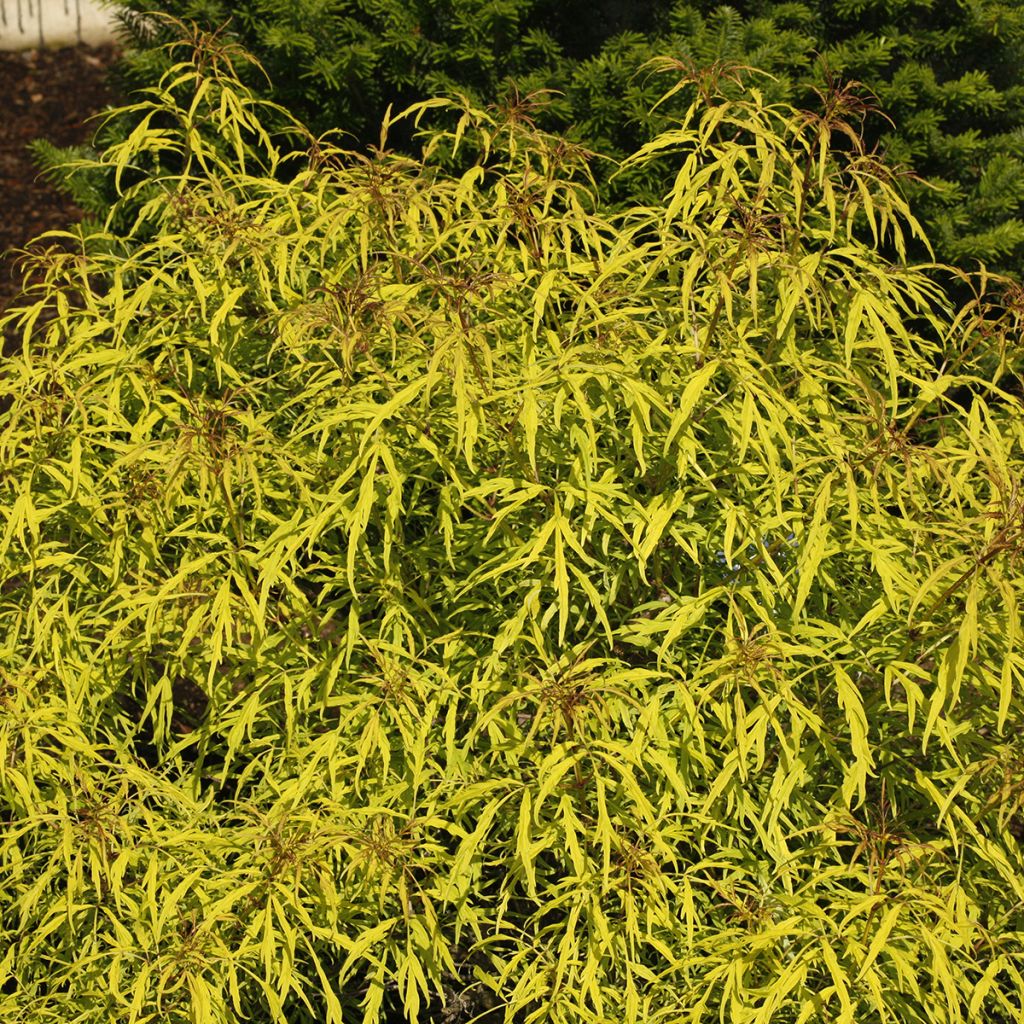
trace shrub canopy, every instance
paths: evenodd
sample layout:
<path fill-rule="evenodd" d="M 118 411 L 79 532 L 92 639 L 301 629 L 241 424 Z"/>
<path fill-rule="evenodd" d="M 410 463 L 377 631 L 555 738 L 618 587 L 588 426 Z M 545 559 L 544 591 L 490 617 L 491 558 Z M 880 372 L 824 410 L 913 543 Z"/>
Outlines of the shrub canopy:
<path fill-rule="evenodd" d="M 136 190 L 137 235 L 59 235 L 32 262 L 45 276 L 6 319 L 23 340 L 0 379 L 0 701 L 0 1014 L 6 1022 L 470 1020 L 799 1022 L 1017 1020 L 1022 1005 L 1024 730 L 1020 636 L 1024 417 L 995 382 L 1020 371 L 1022 294 L 984 277 L 960 309 L 920 270 L 884 261 L 875 244 L 901 250 L 914 223 L 883 167 L 853 144 L 831 148 L 838 121 L 764 103 L 753 79 L 743 100 L 724 99 L 712 74 L 690 83 L 697 97 L 674 126 L 629 157 L 628 166 L 675 162 L 661 202 L 610 212 L 589 180 L 585 155 L 514 116 L 456 106 L 457 130 L 426 133 L 420 159 L 274 140 L 263 130 L 264 107 L 203 49 L 133 110 L 141 128 L 102 160 Z M 481 157 L 462 177 L 438 169 L 439 156 L 467 144 Z M 169 178 L 149 174 L 167 155 L 183 169 Z"/>

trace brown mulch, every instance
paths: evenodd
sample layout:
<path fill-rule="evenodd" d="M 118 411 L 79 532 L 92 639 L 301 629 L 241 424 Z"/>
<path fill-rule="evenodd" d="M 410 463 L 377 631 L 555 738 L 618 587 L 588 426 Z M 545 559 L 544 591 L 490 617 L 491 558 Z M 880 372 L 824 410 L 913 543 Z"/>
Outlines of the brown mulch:
<path fill-rule="evenodd" d="M 61 192 L 41 178 L 28 144 L 41 136 L 62 147 L 89 141 L 97 123 L 86 124 L 86 119 L 115 100 L 107 79 L 107 70 L 116 56 L 115 47 L 83 47 L 0 53 L 0 217 L 0 313 L 14 299 L 21 284 L 16 271 L 17 256 L 9 250 L 22 247 L 42 231 L 67 228 L 81 217 L 81 211 Z"/>

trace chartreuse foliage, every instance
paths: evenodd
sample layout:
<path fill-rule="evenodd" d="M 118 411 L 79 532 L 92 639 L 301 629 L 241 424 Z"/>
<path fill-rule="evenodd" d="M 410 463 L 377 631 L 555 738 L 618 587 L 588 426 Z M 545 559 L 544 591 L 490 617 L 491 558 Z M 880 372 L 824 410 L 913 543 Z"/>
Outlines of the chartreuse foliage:
<path fill-rule="evenodd" d="M 975 302 L 955 310 L 922 271 L 884 263 L 874 242 L 900 249 L 914 223 L 880 166 L 853 147 L 830 148 L 838 122 L 763 103 L 753 79 L 744 100 L 726 100 L 706 76 L 680 122 L 628 159 L 631 167 L 672 156 L 682 167 L 659 204 L 606 213 L 577 151 L 518 120 L 465 107 L 453 135 L 426 134 L 422 160 L 275 141 L 261 130 L 262 107 L 205 51 L 135 108 L 140 130 L 101 158 L 147 197 L 135 237 L 69 236 L 34 260 L 44 278 L 6 318 L 24 340 L 2 374 L 0 696 L 0 1016 L 6 1022 L 501 1020 L 571 1022 L 940 1022 L 1020 1020 L 1022 1002 L 1024 734 L 1020 637 L 1024 417 L 994 383 L 1020 368 L 1021 296 L 980 279 Z M 483 158 L 462 178 L 438 171 L 434 154 L 465 143 Z M 164 153 L 183 169 L 154 182 L 144 170 Z"/>

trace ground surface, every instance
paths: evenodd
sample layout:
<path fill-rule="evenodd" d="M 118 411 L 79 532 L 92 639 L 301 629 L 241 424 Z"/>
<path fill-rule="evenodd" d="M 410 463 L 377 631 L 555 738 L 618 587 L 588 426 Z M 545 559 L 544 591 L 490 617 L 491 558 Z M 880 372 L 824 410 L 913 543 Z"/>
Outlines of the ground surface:
<path fill-rule="evenodd" d="M 0 254 L 0 313 L 8 306 L 18 291 L 20 276 L 16 273 L 17 257 L 9 250 L 19 248 L 44 230 L 65 228 L 82 214 L 67 197 L 41 178 L 28 145 L 34 139 L 42 137 L 62 146 L 84 142 L 91 138 L 96 126 L 85 121 L 114 99 L 106 80 L 106 71 L 115 54 L 113 47 L 73 47 L 50 51 L 0 52 Z"/>

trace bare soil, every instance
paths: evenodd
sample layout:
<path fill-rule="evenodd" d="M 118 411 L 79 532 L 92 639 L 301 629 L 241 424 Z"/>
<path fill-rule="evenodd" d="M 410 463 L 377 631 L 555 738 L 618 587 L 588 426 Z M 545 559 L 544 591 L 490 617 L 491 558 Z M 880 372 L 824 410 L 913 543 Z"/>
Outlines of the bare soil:
<path fill-rule="evenodd" d="M 16 251 L 45 230 L 67 228 L 82 216 L 70 198 L 42 178 L 28 145 L 36 138 L 45 138 L 61 147 L 90 141 L 97 125 L 86 120 L 116 99 L 107 80 L 107 71 L 118 53 L 114 47 L 84 47 L 0 53 L 0 273 L 0 313 L 14 300 L 21 285 Z"/>

